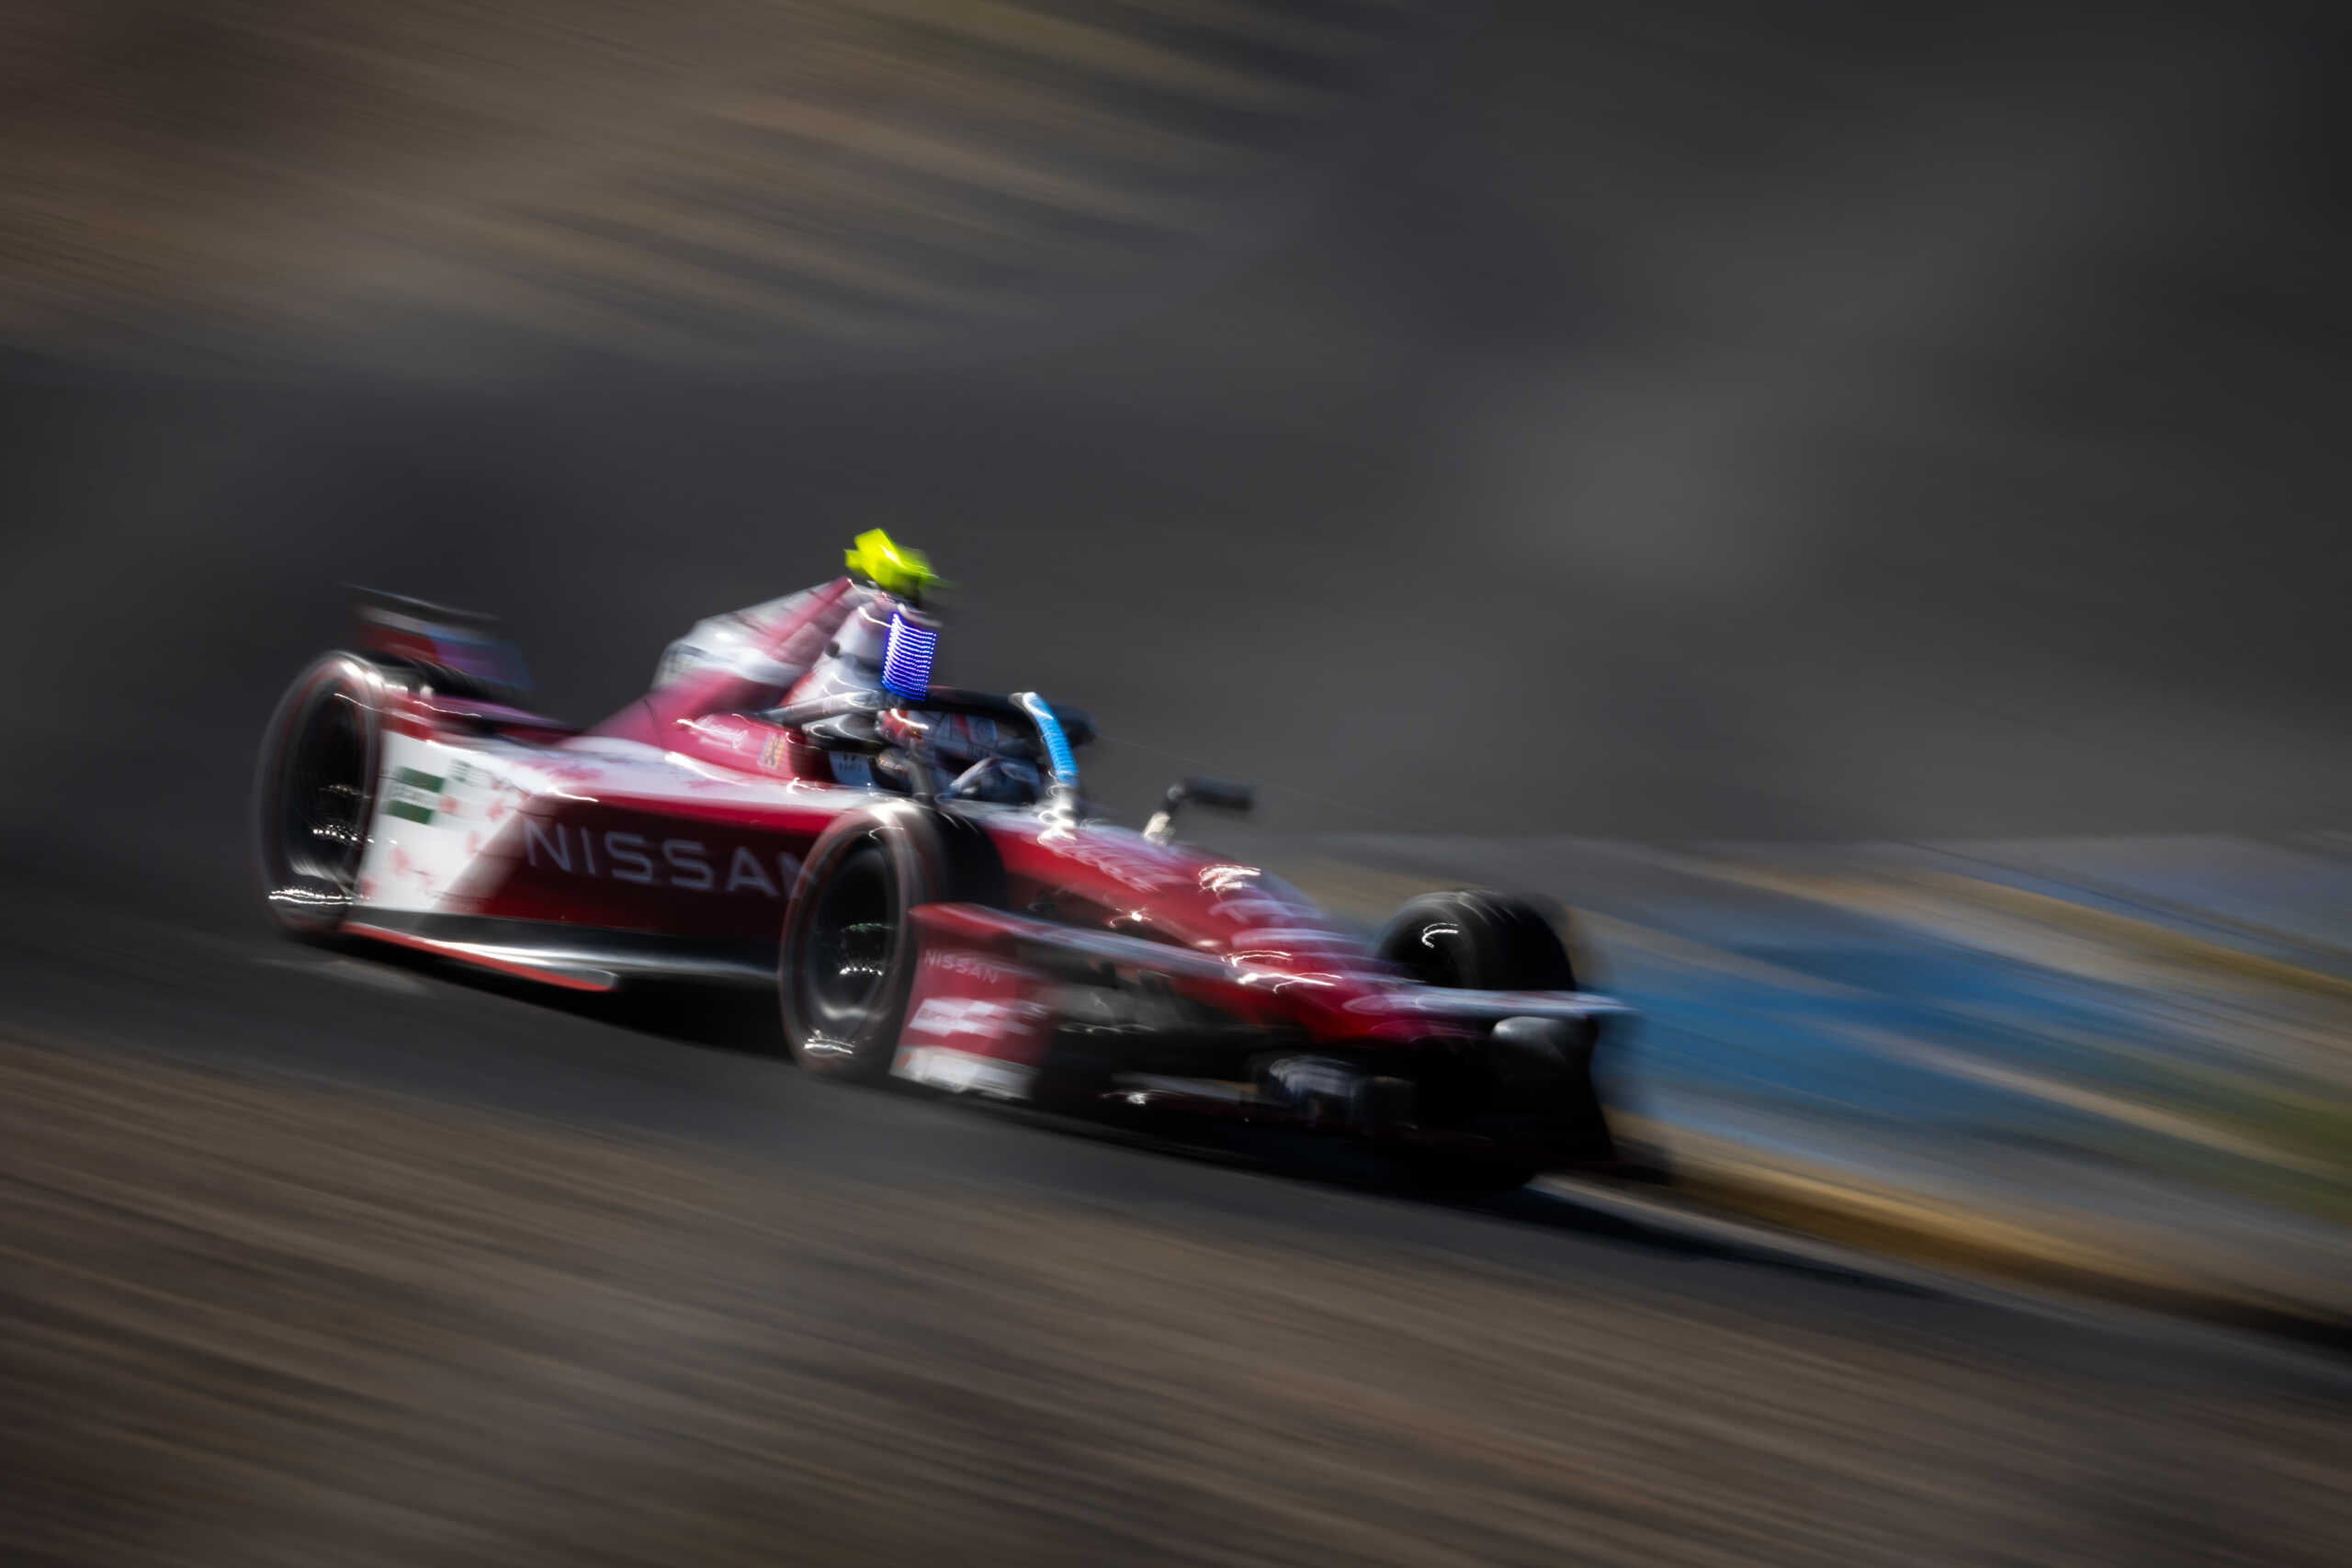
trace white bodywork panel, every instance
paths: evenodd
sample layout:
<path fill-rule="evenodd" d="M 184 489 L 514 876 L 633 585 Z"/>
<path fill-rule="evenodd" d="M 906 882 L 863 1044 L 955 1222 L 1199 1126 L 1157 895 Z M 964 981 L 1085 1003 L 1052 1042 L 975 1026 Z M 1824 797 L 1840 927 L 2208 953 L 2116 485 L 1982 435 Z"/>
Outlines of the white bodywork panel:
<path fill-rule="evenodd" d="M 873 799 L 869 794 L 805 781 L 741 777 L 673 751 L 629 740 L 589 738 L 553 749 L 493 739 L 459 743 L 390 732 L 385 735 L 377 807 L 359 880 L 358 907 L 388 911 L 449 912 L 449 893 L 532 799 L 552 795 L 592 803 L 608 795 L 770 806 L 785 802 L 843 809 Z"/>

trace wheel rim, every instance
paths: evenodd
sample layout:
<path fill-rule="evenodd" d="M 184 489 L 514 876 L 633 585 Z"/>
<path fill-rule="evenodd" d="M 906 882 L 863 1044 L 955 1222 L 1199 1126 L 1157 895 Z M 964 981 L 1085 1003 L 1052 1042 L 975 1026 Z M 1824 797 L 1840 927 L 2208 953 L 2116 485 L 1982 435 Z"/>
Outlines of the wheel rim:
<path fill-rule="evenodd" d="M 307 718 L 289 759 L 280 816 L 280 852 L 283 863 L 294 876 L 325 883 L 333 891 L 348 896 L 355 886 L 365 840 L 366 742 L 362 719 L 350 694 L 337 687 L 324 694 Z"/>
<path fill-rule="evenodd" d="M 356 689 L 349 674 L 327 674 L 298 701 L 267 779 L 260 829 L 269 902 L 281 919 L 299 930 L 319 930 L 333 926 L 356 899 L 365 850 L 374 761 L 374 732 L 365 694 Z"/>
<path fill-rule="evenodd" d="M 881 845 L 870 841 L 848 852 L 825 886 L 811 914 L 801 982 L 814 1034 L 810 1046 L 853 1047 L 884 1004 L 899 931 L 898 897 L 888 859 Z"/>

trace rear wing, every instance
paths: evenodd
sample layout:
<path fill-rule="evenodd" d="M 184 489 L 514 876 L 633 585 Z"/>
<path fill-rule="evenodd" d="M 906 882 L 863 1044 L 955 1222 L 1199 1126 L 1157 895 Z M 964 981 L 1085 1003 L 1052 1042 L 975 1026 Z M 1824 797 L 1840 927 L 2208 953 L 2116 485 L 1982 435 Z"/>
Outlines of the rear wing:
<path fill-rule="evenodd" d="M 510 641 L 491 632 L 496 618 L 486 614 L 458 609 L 381 591 L 356 587 L 354 608 L 362 649 L 379 659 L 424 671 L 443 690 L 509 704 L 528 696 L 533 683 L 519 650 Z"/>

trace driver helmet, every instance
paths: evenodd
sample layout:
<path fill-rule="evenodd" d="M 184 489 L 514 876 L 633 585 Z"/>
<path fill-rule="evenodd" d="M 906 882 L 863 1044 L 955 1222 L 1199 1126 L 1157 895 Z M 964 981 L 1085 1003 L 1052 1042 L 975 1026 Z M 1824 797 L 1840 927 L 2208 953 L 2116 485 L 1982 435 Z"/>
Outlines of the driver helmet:
<path fill-rule="evenodd" d="M 890 663 L 894 623 L 906 622 L 907 633 L 922 644 L 921 674 L 927 674 L 930 647 L 939 624 L 920 608 L 925 593 L 945 586 L 922 552 L 896 544 L 883 529 L 862 533 L 845 557 L 853 578 L 868 590 L 833 633 L 806 695 L 852 689 L 887 689 L 920 696 L 924 681 L 918 677 L 910 689 L 889 678 L 897 667 Z"/>
<path fill-rule="evenodd" d="M 938 623 L 921 610 L 925 592 L 945 586 L 922 552 L 898 545 L 884 530 L 876 529 L 859 535 L 845 558 L 854 579 L 870 586 L 873 591 L 836 632 L 830 652 L 862 673 L 881 674 L 888 659 L 893 621 L 904 621 L 920 632 L 936 634 Z"/>
<path fill-rule="evenodd" d="M 932 569 L 925 553 L 898 545 L 883 529 L 874 529 L 857 536 L 845 558 L 853 578 L 910 605 L 921 605 L 926 592 L 948 585 Z"/>

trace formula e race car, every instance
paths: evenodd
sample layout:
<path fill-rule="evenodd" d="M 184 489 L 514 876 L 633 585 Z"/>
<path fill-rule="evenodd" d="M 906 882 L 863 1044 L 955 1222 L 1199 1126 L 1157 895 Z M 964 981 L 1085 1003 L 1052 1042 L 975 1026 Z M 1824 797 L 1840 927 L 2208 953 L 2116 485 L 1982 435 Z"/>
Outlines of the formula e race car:
<path fill-rule="evenodd" d="M 1627 1010 L 1579 987 L 1560 936 L 1536 907 L 1493 892 L 1431 894 L 1409 901 L 1374 942 L 1355 934 L 1264 869 L 1176 842 L 1173 818 L 1185 805 L 1247 807 L 1244 786 L 1187 779 L 1139 832 L 1091 816 L 1074 760 L 1092 727 L 1034 693 L 996 695 L 927 683 L 777 701 L 780 671 L 804 670 L 856 586 L 844 578 L 736 624 L 729 659 L 664 662 L 661 684 L 612 718 L 584 731 L 517 706 L 523 685 L 512 649 L 461 614 L 379 594 L 362 604 L 359 650 L 327 653 L 300 673 L 277 706 L 260 752 L 254 798 L 266 907 L 284 930 L 310 940 L 385 943 L 576 991 L 606 991 L 649 979 L 774 987 L 791 1055 L 808 1070 L 1162 1123 L 1202 1116 L 1356 1140 L 1416 1179 L 1457 1190 L 1507 1189 L 1548 1166 L 1608 1167 L 1617 1156 L 1591 1071 L 1595 1046 Z"/>

